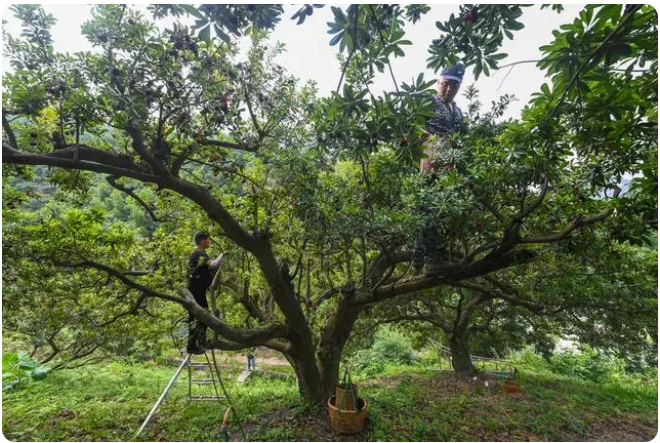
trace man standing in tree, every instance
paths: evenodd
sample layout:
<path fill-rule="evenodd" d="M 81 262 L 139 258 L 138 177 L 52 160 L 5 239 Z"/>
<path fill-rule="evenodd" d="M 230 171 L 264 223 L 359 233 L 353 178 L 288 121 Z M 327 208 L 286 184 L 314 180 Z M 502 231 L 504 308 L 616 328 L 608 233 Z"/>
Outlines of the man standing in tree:
<path fill-rule="evenodd" d="M 460 89 L 465 67 L 459 63 L 443 70 L 437 85 L 438 95 L 433 97 L 433 111 L 436 115 L 427 121 L 427 132 L 423 138 L 426 143 L 424 155 L 420 162 L 420 173 L 424 175 L 429 186 L 435 181 L 442 170 L 450 170 L 454 159 L 456 150 L 450 136 L 461 130 L 463 117 L 462 112 L 453 100 Z M 426 264 L 425 275 L 432 276 L 441 271 L 442 267 L 440 260 L 440 240 L 437 226 L 426 204 L 422 204 L 421 212 L 425 215 L 426 220 L 416 239 L 413 255 L 413 264 L 415 275 L 419 275 Z"/>
<path fill-rule="evenodd" d="M 212 270 L 216 270 L 220 265 L 225 253 L 221 253 L 215 260 L 211 260 L 205 250 L 210 246 L 210 239 L 209 235 L 203 232 L 197 232 L 194 236 L 196 248 L 192 253 L 189 260 L 189 278 L 188 289 L 192 294 L 199 305 L 208 310 L 208 302 L 206 297 L 206 293 L 212 282 Z M 203 354 L 205 351 L 206 335 L 206 326 L 189 314 L 189 332 L 187 348 L 187 353 L 198 354 Z"/>

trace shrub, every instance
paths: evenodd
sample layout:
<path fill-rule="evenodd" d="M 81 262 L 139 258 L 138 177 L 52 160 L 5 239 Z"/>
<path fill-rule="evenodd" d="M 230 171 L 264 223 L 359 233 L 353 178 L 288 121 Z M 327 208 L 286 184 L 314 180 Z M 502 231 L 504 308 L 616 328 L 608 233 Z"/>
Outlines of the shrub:
<path fill-rule="evenodd" d="M 511 358 L 517 366 L 536 372 L 549 372 L 570 377 L 601 383 L 615 380 L 625 376 L 625 363 L 622 359 L 587 348 L 580 352 L 569 351 L 555 354 L 548 359 L 544 359 L 540 356 L 527 349 L 513 354 Z"/>
<path fill-rule="evenodd" d="M 380 329 L 376 335 L 373 345 L 369 348 L 356 351 L 352 356 L 350 360 L 352 369 L 357 373 L 367 376 L 372 376 L 384 370 L 387 364 L 410 365 L 414 363 L 418 360 L 414 353 L 411 341 L 404 335 L 394 330 L 388 329 Z"/>
<path fill-rule="evenodd" d="M 46 366 L 41 365 L 37 365 L 35 361 L 31 358 L 27 352 L 22 352 L 15 353 L 7 353 L 2 355 L 2 385 L 3 391 L 19 388 L 31 381 L 37 381 L 45 378 L 49 370 Z"/>
<path fill-rule="evenodd" d="M 624 375 L 624 361 L 613 356 L 600 353 L 592 349 L 586 349 L 582 352 L 569 352 L 553 355 L 549 360 L 549 369 L 554 373 L 596 382 L 606 382 Z"/>

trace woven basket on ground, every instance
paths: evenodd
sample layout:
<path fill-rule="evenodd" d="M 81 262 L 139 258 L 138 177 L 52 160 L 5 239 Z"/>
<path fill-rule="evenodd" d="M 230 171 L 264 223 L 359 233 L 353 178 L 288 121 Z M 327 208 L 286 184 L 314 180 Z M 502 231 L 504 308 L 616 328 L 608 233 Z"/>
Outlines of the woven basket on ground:
<path fill-rule="evenodd" d="M 354 434 L 360 432 L 363 428 L 367 412 L 367 407 L 368 405 L 365 399 L 359 398 L 357 401 L 358 410 L 339 410 L 335 405 L 335 398 L 334 396 L 328 399 L 328 403 L 331 425 L 336 431 L 345 434 Z"/>

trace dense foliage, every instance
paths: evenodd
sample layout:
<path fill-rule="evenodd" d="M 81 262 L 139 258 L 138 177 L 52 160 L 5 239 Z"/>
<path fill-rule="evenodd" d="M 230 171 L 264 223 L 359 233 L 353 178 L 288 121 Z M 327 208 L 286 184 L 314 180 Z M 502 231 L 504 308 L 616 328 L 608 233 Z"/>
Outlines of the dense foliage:
<path fill-rule="evenodd" d="M 282 353 L 295 369 L 303 398 L 321 402 L 337 383 L 341 356 L 355 325 L 375 319 L 382 309 L 402 313 L 400 321 L 426 319 L 448 333 L 458 371 L 471 371 L 467 342 L 471 326 L 493 327 L 507 349 L 566 333 L 599 347 L 637 354 L 657 341 L 657 252 L 640 248 L 657 228 L 657 13 L 651 6 L 589 5 L 573 21 L 557 30 L 538 64 L 549 77 L 516 121 L 500 122 L 506 96 L 488 112 L 471 109 L 467 133 L 456 137 L 437 182 L 428 187 L 417 172 L 434 84 L 420 74 L 411 84 L 399 83 L 389 65 L 390 57 L 404 57 L 405 31 L 430 10 L 426 5 L 353 5 L 333 8 L 330 45 L 338 45 L 342 67 L 336 92 L 321 98 L 312 84 L 301 84 L 273 60 L 282 47 L 268 47 L 267 36 L 281 19 L 282 7 L 262 5 L 153 6 L 152 16 L 195 17 L 192 29 L 179 22 L 170 29 L 159 29 L 151 18 L 125 5 L 96 5 L 81 32 L 98 50 L 72 54 L 54 53 L 50 29 L 55 20 L 36 5 L 13 5 L 10 10 L 24 23 L 21 37 L 5 35 L 4 50 L 14 70 L 3 75 L 3 327 L 29 336 L 34 356 L 70 361 L 143 351 L 168 329 L 174 337 L 188 311 L 215 332 L 208 346 L 231 350 L 263 345 Z M 435 69 L 456 60 L 487 76 L 505 56 L 499 46 L 523 26 L 524 7 L 504 5 L 467 5 L 436 26 L 442 34 L 429 45 L 429 66 Z M 199 306 L 183 286 L 192 232 L 209 230 L 217 248 L 229 251 L 209 313 Z M 413 276 L 409 259 L 424 203 L 440 226 L 445 267 L 438 277 Z M 369 89 L 376 72 L 389 69 L 395 90 L 377 96 Z M 239 61 L 237 37 L 247 36 L 251 43 L 246 60 Z M 302 25 L 319 5 L 307 5 L 294 16 Z M 26 183 L 55 185 L 47 198 Z M 535 315 L 529 326 L 520 327 L 527 310 Z"/>

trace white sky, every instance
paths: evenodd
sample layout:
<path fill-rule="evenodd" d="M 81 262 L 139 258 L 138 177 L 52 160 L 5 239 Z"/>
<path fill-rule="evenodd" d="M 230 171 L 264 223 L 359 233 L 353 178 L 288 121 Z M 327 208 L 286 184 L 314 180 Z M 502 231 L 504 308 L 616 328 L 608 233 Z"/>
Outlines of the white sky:
<path fill-rule="evenodd" d="M 326 22 L 334 20 L 329 4 L 321 9 L 315 9 L 314 14 L 299 26 L 290 18 L 301 6 L 285 5 L 285 12 L 272 37 L 274 41 L 285 43 L 288 50 L 276 61 L 301 80 L 315 79 L 318 84 L 320 95 L 326 95 L 336 88 L 340 75 L 340 66 L 336 58 L 337 47 L 328 46 L 331 37 L 327 32 Z M 564 23 L 571 22 L 583 6 L 575 5 L 565 5 L 565 9 L 560 15 L 549 9 L 542 10 L 538 7 L 525 8 L 521 20 L 525 25 L 524 29 L 514 33 L 514 41 L 506 41 L 502 50 L 510 56 L 499 63 L 506 64 L 516 61 L 541 58 L 539 47 L 552 41 L 552 31 Z M 429 43 L 441 35 L 434 23 L 458 11 L 458 5 L 431 5 L 431 10 L 415 25 L 407 25 L 405 38 L 412 41 L 413 45 L 403 47 L 406 57 L 391 60 L 396 81 L 409 83 L 422 71 L 428 81 L 436 75 L 425 67 Z M 490 77 L 481 76 L 475 84 L 479 90 L 481 100 L 487 110 L 491 101 L 506 93 L 515 95 L 519 100 L 511 105 L 504 117 L 516 117 L 533 92 L 537 92 L 544 81 L 543 73 L 531 63 L 517 65 L 504 80 L 509 68 L 492 72 Z M 92 49 L 91 45 L 80 35 L 80 26 L 89 16 L 91 6 L 84 4 L 59 5 L 43 4 L 44 9 L 58 20 L 52 30 L 55 50 L 59 52 L 73 52 Z M 378 76 L 372 89 L 374 93 L 385 90 L 393 90 L 393 84 L 387 70 Z M 7 21 L 6 31 L 17 37 L 20 33 L 19 23 L 6 7 L 2 14 L 2 19 Z M 471 66 L 464 76 L 464 85 L 474 83 Z M 466 100 L 459 94 L 455 101 L 465 110 L 467 106 Z M 8 63 L 3 56 L 3 72 L 8 69 Z"/>

